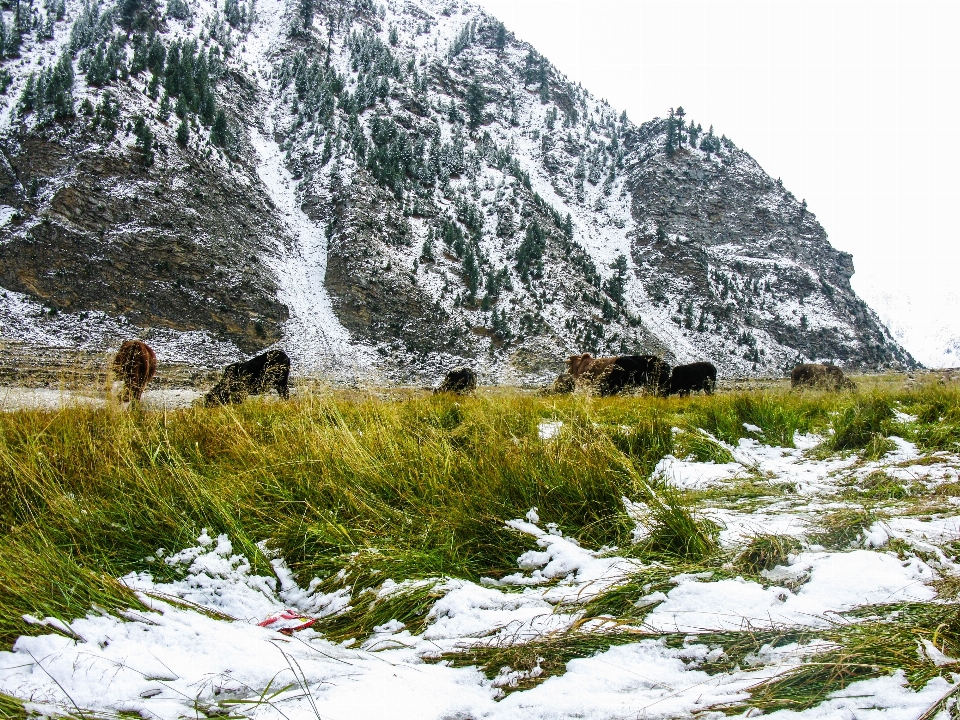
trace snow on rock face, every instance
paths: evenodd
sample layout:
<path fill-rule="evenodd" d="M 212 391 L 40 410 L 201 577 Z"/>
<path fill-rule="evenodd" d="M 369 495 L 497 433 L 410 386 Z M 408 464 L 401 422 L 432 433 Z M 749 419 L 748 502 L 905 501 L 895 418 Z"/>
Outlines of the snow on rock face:
<path fill-rule="evenodd" d="M 284 165 L 282 153 L 275 142 L 253 130 L 252 139 L 260 161 L 258 172 L 274 203 L 279 207 L 294 243 L 290 248 L 280 245 L 268 260 L 278 278 L 279 296 L 290 312 L 291 318 L 285 325 L 282 344 L 301 373 L 320 373 L 328 376 L 365 374 L 371 363 L 369 349 L 352 347 L 349 334 L 334 313 L 324 282 L 326 267 L 326 241 L 320 228 L 308 218 L 299 207 L 289 174 Z"/>
<path fill-rule="evenodd" d="M 0 134 L 15 171 L 0 166 L 0 225 L 14 236 L 0 247 L 0 277 L 9 289 L 36 292 L 18 277 L 38 277 L 43 295 L 106 325 L 139 313 L 144 326 L 188 326 L 249 353 L 280 342 L 290 350 L 296 372 L 324 373 L 341 379 L 383 371 L 389 379 L 436 377 L 438 369 L 469 362 L 485 381 L 540 382 L 556 374 L 570 352 L 661 354 L 674 363 L 710 358 L 724 375 L 780 373 L 798 358 L 833 359 L 856 365 L 910 364 L 910 359 L 850 289 L 851 259 L 831 248 L 813 215 L 729 140 L 695 128 L 671 154 L 666 148 L 667 121 L 657 119 L 639 126 L 575 84 L 476 6 L 424 0 L 369 5 L 337 0 L 322 4 L 306 28 L 293 2 L 266 3 L 231 25 L 213 0 L 191 1 L 192 21 L 165 17 L 160 41 L 194 41 L 218 57 L 214 95 L 228 122 L 227 150 L 221 149 L 209 119 L 188 111 L 189 139 L 178 138 L 176 115 L 163 123 L 162 88 L 150 90 L 150 71 L 135 71 L 126 81 L 88 82 L 89 50 L 69 40 L 84 5 L 70 0 L 49 41 L 25 40 L 21 59 L 4 63 L 14 82 L 0 106 Z M 38 123 L 39 111 L 22 117 L 15 107 L 28 78 L 73 49 L 75 106 L 89 100 L 72 125 Z M 51 156 L 50 171 L 23 184 L 26 144 Z M 116 138 L 103 136 L 100 109 L 108 91 L 116 95 L 120 111 Z M 144 167 L 132 128 L 139 118 L 156 140 L 154 165 Z M 100 292 L 71 293 L 91 262 L 104 279 Z M 50 334 L 27 332 L 35 343 L 76 344 L 65 327 Z M 142 259 L 139 285 L 129 275 L 121 248 L 132 246 Z M 37 239 L 59 249 L 63 268 L 28 250 Z M 200 356 L 207 344 L 204 335 L 183 335 Z M 128 66 L 134 62 L 133 41 L 121 50 Z M 171 243 L 184 249 L 170 259 Z"/>

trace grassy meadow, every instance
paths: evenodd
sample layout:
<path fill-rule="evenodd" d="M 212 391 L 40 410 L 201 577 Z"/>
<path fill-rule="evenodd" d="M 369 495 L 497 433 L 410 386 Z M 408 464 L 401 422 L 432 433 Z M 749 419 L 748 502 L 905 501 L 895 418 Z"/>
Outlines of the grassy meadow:
<path fill-rule="evenodd" d="M 740 548 L 720 548 L 717 525 L 703 514 L 710 507 L 744 508 L 792 491 L 758 475 L 704 490 L 679 490 L 649 481 L 653 468 L 667 454 L 723 463 L 733 460 L 727 447 L 747 436 L 791 448 L 795 433 L 819 433 L 825 440 L 808 452 L 813 458 L 856 453 L 865 461 L 880 458 L 893 447 L 893 434 L 915 443 L 923 453 L 954 457 L 960 447 L 960 387 L 924 382 L 910 388 L 875 380 L 855 393 L 793 393 L 783 387 L 688 398 L 541 396 L 518 390 L 484 389 L 474 397 L 434 396 L 412 391 L 359 392 L 316 389 L 286 403 L 256 398 L 234 407 L 157 412 L 114 405 L 0 413 L 0 644 L 8 650 L 19 636 L 52 630 L 26 622 L 24 615 L 72 620 L 93 611 L 108 613 L 141 606 L 137 596 L 116 579 L 134 570 L 173 576 L 183 570 L 156 561 L 158 547 L 169 553 L 193 546 L 202 530 L 226 534 L 260 574 L 271 575 L 268 553 L 285 559 L 303 587 L 316 576 L 323 591 L 349 586 L 355 598 L 368 591 L 372 600 L 325 619 L 318 626 L 332 641 L 363 636 L 392 617 L 420 629 L 436 596 L 436 582 L 423 582 L 379 601 L 372 592 L 385 581 L 498 578 L 517 571 L 517 557 L 537 543 L 503 524 L 537 507 L 540 518 L 589 547 L 641 559 L 648 569 L 583 605 L 582 618 L 610 618 L 607 626 L 579 626 L 522 646 L 479 646 L 445 659 L 454 664 L 475 664 L 494 674 L 503 664 L 520 669 L 539 663 L 547 675 L 562 671 L 565 661 L 636 639 L 645 613 L 633 603 L 638 596 L 669 587 L 678 572 L 714 571 L 716 577 L 759 577 L 801 547 L 794 538 L 759 533 Z M 942 576 L 939 602 L 870 610 L 815 636 L 835 643 L 815 661 L 756 689 L 751 704 L 764 709 L 809 707 L 852 680 L 906 668 L 909 680 L 918 684 L 958 667 L 925 662 L 916 652 L 917 638 L 930 638 L 949 657 L 960 657 L 960 578 Z M 901 485 L 880 474 L 849 490 L 850 506 L 828 514 L 806 541 L 837 549 L 855 546 L 861 530 L 891 510 L 928 516 L 948 511 L 960 487 L 933 489 Z M 708 640 L 726 651 L 711 667 L 717 673 L 731 668 L 765 643 L 799 642 L 813 632 L 779 631 L 717 633 Z M 622 498 L 644 504 L 649 532 L 637 542 Z M 19 700 L 0 696 L 0 718 L 24 714 Z M 540 425 L 560 421 L 557 437 L 542 440 Z M 890 550 L 907 555 L 920 551 L 903 544 Z"/>

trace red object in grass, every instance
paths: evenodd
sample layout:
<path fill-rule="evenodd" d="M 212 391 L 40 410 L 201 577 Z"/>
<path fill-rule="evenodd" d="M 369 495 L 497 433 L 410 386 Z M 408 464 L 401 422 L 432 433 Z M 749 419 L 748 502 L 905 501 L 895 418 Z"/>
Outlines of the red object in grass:
<path fill-rule="evenodd" d="M 290 635 L 294 632 L 308 628 L 316 623 L 317 618 L 309 618 L 293 611 L 289 610 L 285 610 L 258 623 L 259 627 L 267 627 L 281 620 L 304 620 L 304 622 L 294 626 L 286 626 L 278 630 L 281 634 Z"/>

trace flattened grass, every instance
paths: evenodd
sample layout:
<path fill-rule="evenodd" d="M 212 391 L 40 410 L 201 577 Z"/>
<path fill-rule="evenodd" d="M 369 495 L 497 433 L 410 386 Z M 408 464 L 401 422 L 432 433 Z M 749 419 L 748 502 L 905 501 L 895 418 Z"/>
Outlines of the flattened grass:
<path fill-rule="evenodd" d="M 752 706 L 768 713 L 781 709 L 805 710 L 821 703 L 832 693 L 845 688 L 855 681 L 888 675 L 902 669 L 910 686 L 917 691 L 935 676 L 949 678 L 960 669 L 960 664 L 930 657 L 928 646 L 948 657 L 957 657 L 960 647 L 960 604 L 907 603 L 898 605 L 865 607 L 847 614 L 848 622 L 837 626 L 819 636 L 833 644 L 831 648 L 816 654 L 797 668 L 751 688 L 751 699 L 732 710 L 743 710 Z"/>
<path fill-rule="evenodd" d="M 679 432 L 674 440 L 675 448 L 674 454 L 681 459 L 689 458 L 699 462 L 711 462 L 722 464 L 734 462 L 733 456 L 728 449 L 702 431 L 693 430 Z"/>
<path fill-rule="evenodd" d="M 528 642 L 493 645 L 480 644 L 459 652 L 444 653 L 437 659 L 447 661 L 454 667 L 477 666 L 491 681 L 502 673 L 513 671 L 521 674 L 510 682 L 499 685 L 505 693 L 533 688 L 550 677 L 563 674 L 570 660 L 589 657 L 605 652 L 614 646 L 637 642 L 644 637 L 634 632 L 599 632 L 591 633 L 574 631 L 554 633 Z"/>
<path fill-rule="evenodd" d="M 863 533 L 879 518 L 874 512 L 866 508 L 842 508 L 820 516 L 817 528 L 810 538 L 815 542 L 829 549 L 836 550 L 844 550 L 860 543 L 863 539 Z"/>

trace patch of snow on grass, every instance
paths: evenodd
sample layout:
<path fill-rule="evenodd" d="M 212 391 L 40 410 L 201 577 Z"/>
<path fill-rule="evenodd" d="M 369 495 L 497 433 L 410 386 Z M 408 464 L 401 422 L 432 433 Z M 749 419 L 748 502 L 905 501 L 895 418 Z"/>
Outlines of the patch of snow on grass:
<path fill-rule="evenodd" d="M 563 421 L 541 421 L 538 426 L 538 432 L 540 440 L 550 440 L 557 436 L 563 426 Z"/>
<path fill-rule="evenodd" d="M 782 624 L 822 627 L 829 625 L 826 614 L 850 609 L 865 604 L 932 600 L 936 593 L 925 583 L 934 578 L 932 569 L 916 557 L 905 563 L 890 555 L 862 550 L 846 553 L 801 553 L 790 567 L 794 575 L 800 570 L 811 578 L 795 592 L 775 585 L 767 587 L 741 578 L 707 582 L 692 578 L 685 579 L 667 594 L 667 599 L 646 617 L 645 626 L 657 631 L 694 633 L 712 630 L 738 630 L 747 627 L 771 627 Z"/>
<path fill-rule="evenodd" d="M 656 465 L 653 476 L 655 480 L 665 482 L 682 489 L 694 489 L 708 487 L 722 481 L 730 480 L 739 476 L 746 470 L 739 462 L 717 464 L 712 462 L 708 463 L 680 460 L 669 454 Z"/>

